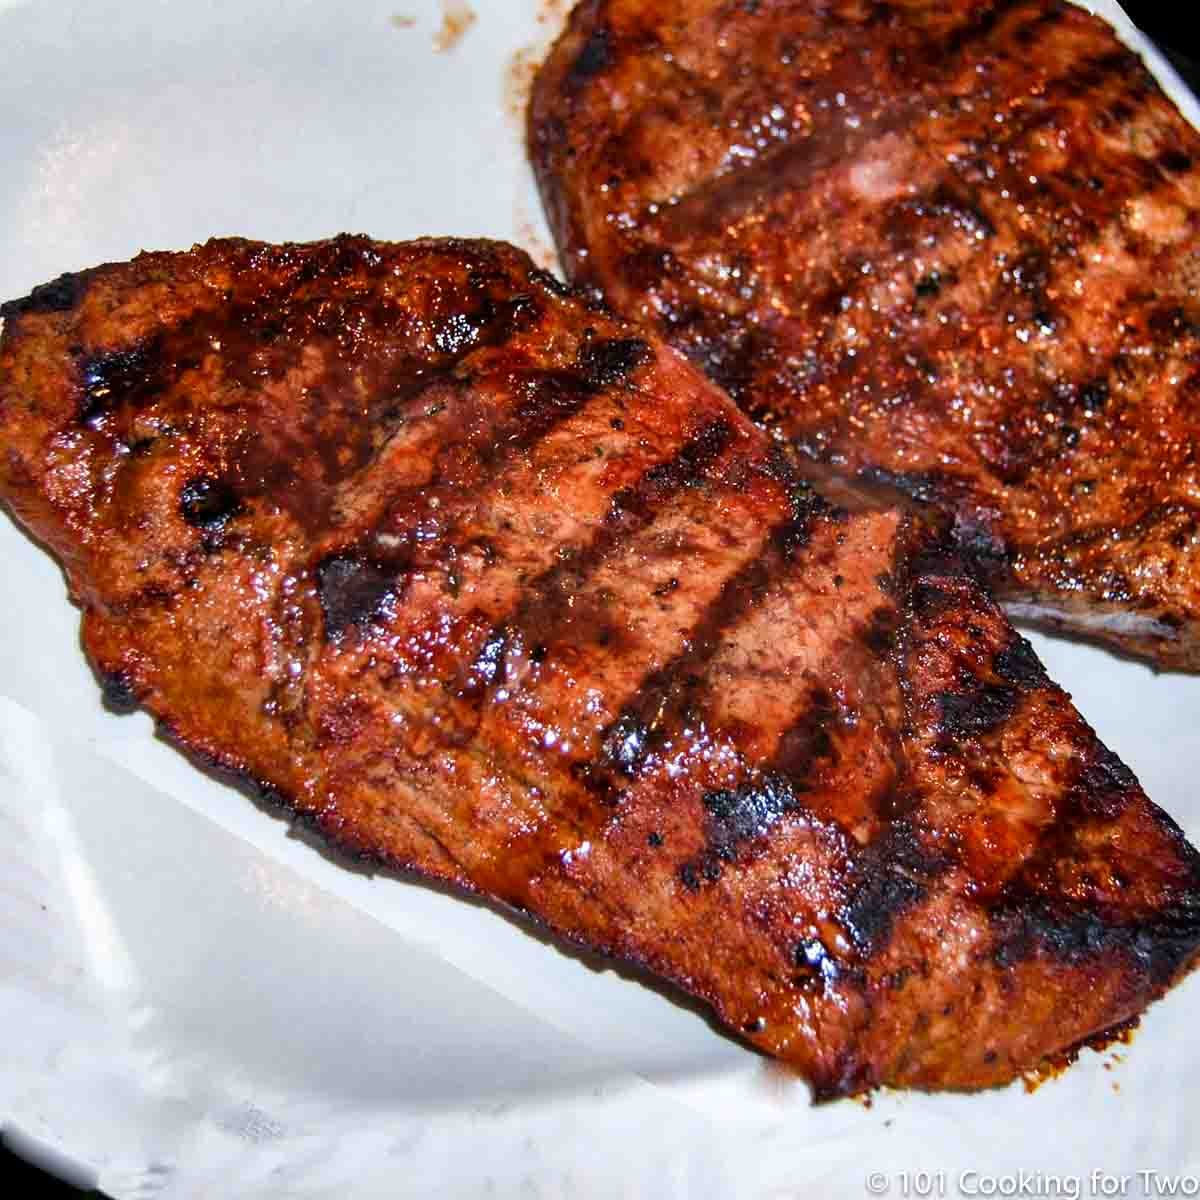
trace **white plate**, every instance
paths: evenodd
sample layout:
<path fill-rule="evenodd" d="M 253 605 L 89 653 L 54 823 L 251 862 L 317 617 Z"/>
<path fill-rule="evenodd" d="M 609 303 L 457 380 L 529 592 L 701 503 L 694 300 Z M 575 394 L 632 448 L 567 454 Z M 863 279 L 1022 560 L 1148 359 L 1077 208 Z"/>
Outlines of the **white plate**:
<path fill-rule="evenodd" d="M 557 950 L 486 908 L 417 885 L 338 866 L 249 801 L 198 773 L 156 739 L 147 717 L 115 718 L 101 710 L 57 567 L 5 519 L 0 524 L 7 606 L 0 647 L 0 1114 L 9 1140 L 26 1152 L 40 1147 L 116 1197 L 551 1196 L 860 1196 L 878 1171 L 894 1195 L 953 1194 L 1088 1195 L 1126 1175 L 1125 1196 L 1200 1169 L 1189 1113 L 1200 1099 L 1200 981 L 1193 979 L 1152 1010 L 1123 1062 L 1090 1053 L 1068 1075 L 1028 1097 L 1020 1087 L 976 1097 L 887 1096 L 812 1110 L 806 1090 L 653 989 Z M 63 271 L 225 234 L 302 241 L 347 229 L 392 239 L 439 232 L 512 238 L 549 264 L 549 244 L 521 149 L 517 79 L 560 21 L 565 2 L 491 0 L 451 52 L 432 51 L 443 9 L 431 0 L 341 3 L 0 2 L 0 297 L 16 296 Z M 1097 651 L 1039 637 L 1038 649 L 1103 737 L 1135 768 L 1150 794 L 1199 839 L 1200 679 L 1160 675 Z"/>

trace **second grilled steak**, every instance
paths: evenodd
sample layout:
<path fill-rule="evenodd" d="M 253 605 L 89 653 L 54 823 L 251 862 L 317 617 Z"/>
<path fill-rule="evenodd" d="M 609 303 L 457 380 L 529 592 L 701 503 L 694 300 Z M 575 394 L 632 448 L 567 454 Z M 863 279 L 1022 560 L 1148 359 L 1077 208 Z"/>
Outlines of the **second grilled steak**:
<path fill-rule="evenodd" d="M 61 279 L 6 307 L 0 353 L 0 493 L 27 527 L 60 557 L 83 615 L 84 644 L 115 703 L 141 703 L 180 744 L 277 795 L 338 845 L 521 907 L 563 936 L 646 966 L 707 1002 L 735 1032 L 800 1068 L 824 1097 L 880 1084 L 968 1088 L 1000 1083 L 1139 1011 L 1193 965 L 1200 942 L 1200 858 L 1074 710 L 927 517 L 849 494 L 835 505 L 796 480 L 775 446 L 675 352 L 572 297 L 515 249 L 446 240 L 397 245 L 346 238 L 301 247 L 218 240 L 186 254 L 154 254 Z"/>
<path fill-rule="evenodd" d="M 539 75 L 530 112 L 530 149 L 569 277 L 599 288 L 620 310 L 652 323 L 759 419 L 773 425 L 807 456 L 854 476 L 884 479 L 954 515 L 957 536 L 1020 615 L 1103 640 L 1168 667 L 1200 669 L 1200 138 L 1104 22 L 1060 0 L 894 0 L 584 0 Z"/>

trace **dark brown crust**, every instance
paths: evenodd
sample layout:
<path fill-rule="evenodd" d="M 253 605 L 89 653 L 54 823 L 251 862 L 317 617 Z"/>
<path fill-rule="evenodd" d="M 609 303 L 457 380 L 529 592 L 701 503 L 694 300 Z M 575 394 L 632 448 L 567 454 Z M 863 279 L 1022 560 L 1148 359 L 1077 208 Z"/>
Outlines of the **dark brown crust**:
<path fill-rule="evenodd" d="M 1105 22 L 1062 0 L 759 0 L 583 0 L 537 78 L 529 114 L 529 149 L 568 276 L 659 331 L 734 395 L 753 417 L 774 426 L 807 456 L 847 474 L 887 481 L 954 514 L 956 535 L 1023 619 L 1097 639 L 1170 668 L 1200 669 L 1200 460 L 1195 412 L 1200 394 L 1200 138 Z"/>
<path fill-rule="evenodd" d="M 1200 867 L 1194 850 L 1094 736 L 928 518 L 843 489 L 836 504 L 804 485 L 773 444 L 674 352 L 564 292 L 513 249 L 489 243 L 440 241 L 393 245 L 343 238 L 301 247 L 227 241 L 99 268 L 8 307 L 0 354 L 0 492 L 19 518 L 60 556 L 83 614 L 84 643 L 114 706 L 143 705 L 179 745 L 283 800 L 339 847 L 486 895 L 535 915 L 563 937 L 645 966 L 708 1003 L 733 1030 L 800 1069 L 824 1099 L 885 1084 L 967 1089 L 1002 1083 L 1141 1010 L 1193 964 L 1200 941 Z"/>

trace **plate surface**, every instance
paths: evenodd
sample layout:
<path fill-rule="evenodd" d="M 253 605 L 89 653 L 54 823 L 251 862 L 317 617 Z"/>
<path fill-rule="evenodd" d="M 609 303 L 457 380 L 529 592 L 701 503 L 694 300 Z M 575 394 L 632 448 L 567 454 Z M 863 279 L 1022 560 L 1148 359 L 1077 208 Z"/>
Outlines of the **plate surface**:
<path fill-rule="evenodd" d="M 1191 1115 L 1200 1101 L 1200 980 L 1194 977 L 1151 1011 L 1131 1047 L 1093 1055 L 1030 1097 L 1019 1087 L 975 1097 L 901 1095 L 811 1109 L 806 1089 L 714 1030 L 702 1016 L 639 982 L 558 950 L 488 908 L 418 885 L 337 865 L 278 819 L 202 775 L 154 737 L 148 718 L 108 716 L 78 646 L 78 622 L 55 564 L 3 517 L 6 622 L 0 638 L 0 995 L 4 1037 L 0 1122 L 14 1145 L 58 1152 L 114 1197 L 567 1196 L 1156 1195 L 1163 1182 L 1200 1188 L 1200 1144 Z M 423 0 L 323 3 L 0 2 L 0 297 L 13 297 L 64 271 L 225 234 L 298 241 L 350 230 L 392 240 L 442 232 L 511 238 L 548 266 L 554 260 L 521 148 L 520 113 L 530 66 L 562 20 L 566 0 L 484 0 L 451 49 L 433 49 L 445 16 L 466 6 Z M 1158 674 L 1091 648 L 1037 637 L 1038 651 L 1102 736 L 1138 773 L 1148 792 L 1200 842 L 1200 679 Z M 1154 56 L 1150 59 L 1196 120 L 1198 106 Z M 1135 41 L 1115 4 L 1094 4 Z"/>

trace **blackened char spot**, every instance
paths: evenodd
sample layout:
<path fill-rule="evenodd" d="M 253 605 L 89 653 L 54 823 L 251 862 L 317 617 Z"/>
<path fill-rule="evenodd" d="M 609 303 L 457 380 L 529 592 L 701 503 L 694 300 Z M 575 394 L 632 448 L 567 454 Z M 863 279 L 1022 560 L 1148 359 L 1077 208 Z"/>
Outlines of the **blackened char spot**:
<path fill-rule="evenodd" d="M 878 607 L 873 611 L 862 634 L 862 640 L 875 655 L 882 657 L 890 654 L 895 645 L 899 624 L 899 611 L 893 604 L 886 604 Z"/>
<path fill-rule="evenodd" d="M 896 472 L 880 467 L 870 467 L 862 469 L 857 478 L 863 483 L 873 487 L 892 490 L 902 496 L 924 503 L 932 503 L 945 502 L 946 497 L 941 494 L 942 482 L 935 474 L 923 472 Z"/>
<path fill-rule="evenodd" d="M 180 510 L 185 521 L 191 526 L 210 532 L 220 531 L 233 518 L 242 512 L 243 508 L 235 492 L 226 481 L 207 475 L 200 475 L 189 480 L 182 490 L 180 497 Z"/>
<path fill-rule="evenodd" d="M 652 356 L 651 348 L 644 340 L 635 338 L 605 340 L 587 344 L 581 350 L 578 357 L 578 367 L 587 385 L 596 390 L 601 390 L 623 381 L 638 367 L 649 361 Z"/>
<path fill-rule="evenodd" d="M 992 579 L 1002 574 L 1010 557 L 1006 542 L 990 528 L 969 513 L 960 511 L 956 514 L 952 535 L 955 544 L 985 579 Z"/>
<path fill-rule="evenodd" d="M 136 709 L 138 702 L 132 679 L 125 671 L 101 671 L 100 678 L 104 707 L 115 713 L 126 714 Z"/>
<path fill-rule="evenodd" d="M 570 91 L 576 91 L 611 64 L 613 57 L 612 36 L 608 28 L 600 27 L 592 32 L 567 72 L 565 86 Z"/>
<path fill-rule="evenodd" d="M 996 728 L 1011 717 L 1017 705 L 1018 694 L 1016 688 L 994 685 L 983 685 L 961 693 L 949 692 L 940 693 L 937 698 L 940 708 L 940 730 L 951 738 L 978 736 Z"/>
<path fill-rule="evenodd" d="M 840 914 L 841 922 L 857 948 L 867 956 L 879 952 L 890 936 L 895 919 L 926 896 L 929 882 L 942 870 L 943 864 L 920 845 L 909 821 L 899 818 L 879 837 L 864 850 L 854 866 L 852 888 Z"/>
<path fill-rule="evenodd" d="M 67 311 L 76 305 L 83 293 L 88 277 L 87 273 L 66 273 L 47 283 L 37 286 L 25 297 L 0 304 L 0 317 L 11 318 L 26 314 L 43 314 Z"/>
<path fill-rule="evenodd" d="M 996 673 L 1010 683 L 1026 689 L 1034 689 L 1046 686 L 1049 682 L 1048 677 L 1030 642 L 1022 636 L 1015 635 L 1009 644 L 995 656 L 993 667 Z"/>
<path fill-rule="evenodd" d="M 1186 153 L 1175 147 L 1170 147 L 1159 154 L 1158 161 L 1159 165 L 1165 170 L 1172 173 L 1183 173 L 1189 171 L 1192 165 L 1192 160 Z"/>
<path fill-rule="evenodd" d="M 792 783 L 782 774 L 772 773 L 756 781 L 743 784 L 734 789 L 724 789 L 707 793 L 703 798 L 706 815 L 707 850 L 721 861 L 733 861 L 739 844 L 766 834 L 787 814 L 797 811 L 801 806 Z"/>
<path fill-rule="evenodd" d="M 787 814 L 797 811 L 802 807 L 792 783 L 780 773 L 774 772 L 734 788 L 712 791 L 704 795 L 705 821 L 705 845 L 698 855 L 682 864 L 679 875 L 689 890 L 697 891 L 703 882 L 714 883 L 721 877 L 724 865 L 737 861 L 739 845 L 764 836 Z"/>
<path fill-rule="evenodd" d="M 351 626 L 364 627 L 377 618 L 388 600 L 395 595 L 398 583 L 396 570 L 358 555 L 335 555 L 324 560 L 317 568 L 318 594 L 325 622 L 326 639 L 339 641 Z"/>
<path fill-rule="evenodd" d="M 926 51 L 931 61 L 939 64 L 946 59 L 962 52 L 965 48 L 987 40 L 993 33 L 1004 16 L 1018 6 L 1021 0 L 998 0 L 998 2 L 974 12 L 971 19 L 953 30 L 944 40 L 930 44 Z M 1052 4 L 1047 11 L 1039 14 L 1038 20 L 1043 21 L 1060 14 L 1061 6 Z"/>
<path fill-rule="evenodd" d="M 150 369 L 154 358 L 154 345 L 150 342 L 143 342 L 124 350 L 105 353 L 86 359 L 82 362 L 80 372 L 83 391 L 79 406 L 79 422 L 90 428 L 97 428 L 109 413 L 133 393 L 143 391 L 153 386 Z"/>

